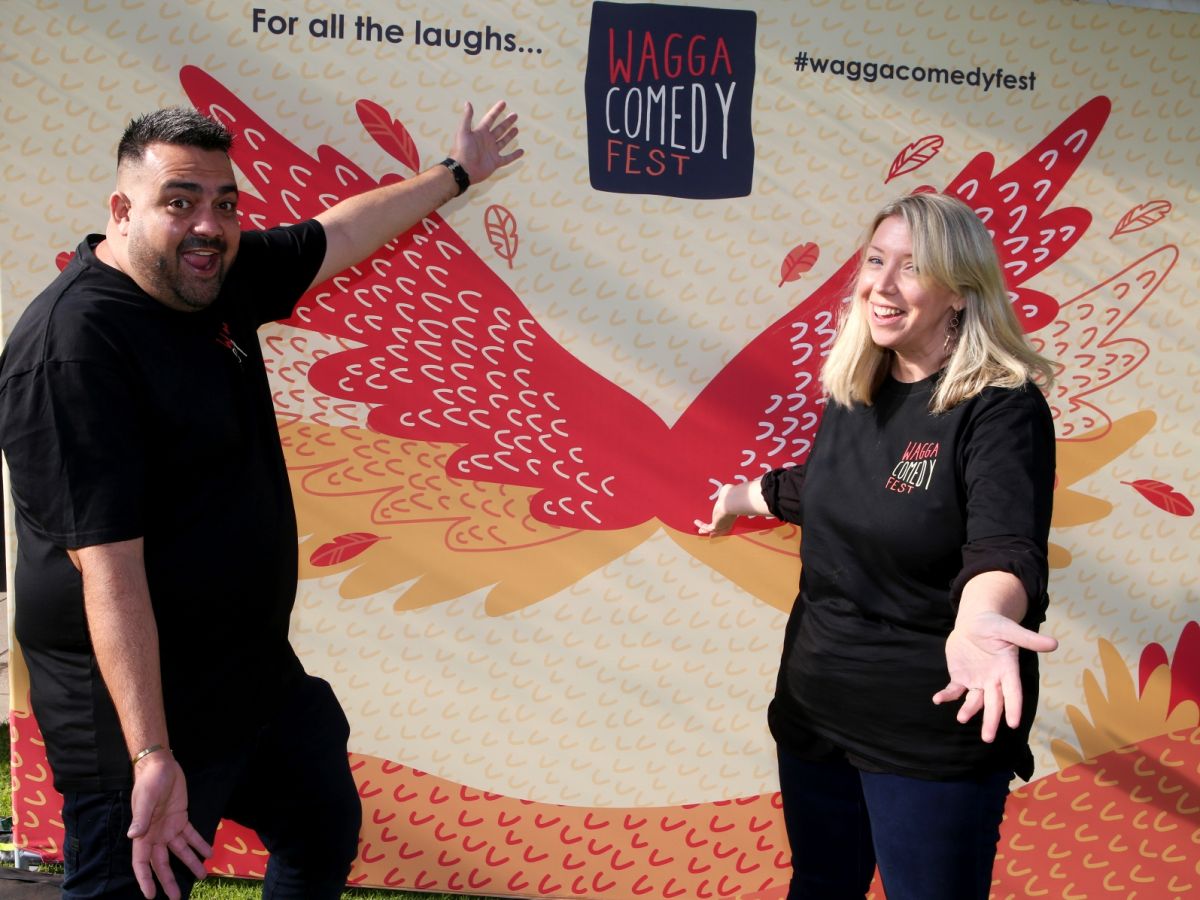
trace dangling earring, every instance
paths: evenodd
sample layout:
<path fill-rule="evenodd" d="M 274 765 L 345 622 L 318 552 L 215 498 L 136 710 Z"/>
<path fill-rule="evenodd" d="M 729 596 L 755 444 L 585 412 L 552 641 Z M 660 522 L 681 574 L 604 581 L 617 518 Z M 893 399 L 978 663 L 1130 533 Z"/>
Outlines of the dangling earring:
<path fill-rule="evenodd" d="M 947 325 L 943 351 L 949 355 L 958 340 L 958 330 L 960 322 L 960 311 L 953 308 L 951 317 Z"/>

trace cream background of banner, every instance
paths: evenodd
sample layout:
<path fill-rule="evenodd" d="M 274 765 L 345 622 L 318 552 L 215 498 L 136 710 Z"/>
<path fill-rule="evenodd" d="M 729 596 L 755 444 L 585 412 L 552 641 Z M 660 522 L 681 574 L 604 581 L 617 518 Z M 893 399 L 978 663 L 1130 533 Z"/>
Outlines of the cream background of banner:
<path fill-rule="evenodd" d="M 1114 418 L 1150 408 L 1158 422 L 1138 445 L 1076 486 L 1116 506 L 1108 518 L 1051 535 L 1074 555 L 1071 567 L 1053 574 L 1050 628 L 1064 646 L 1046 661 L 1035 749 L 1042 772 L 1055 768 L 1050 739 L 1074 740 L 1065 707 L 1084 705 L 1084 672 L 1099 669 L 1096 639 L 1112 640 L 1132 666 L 1149 640 L 1171 647 L 1184 620 L 1197 618 L 1197 518 L 1170 518 L 1120 482 L 1155 477 L 1200 500 L 1195 397 L 1200 173 L 1195 54 L 1200 20 L 1184 14 L 1065 3 L 760 2 L 754 116 L 757 156 L 753 195 L 716 203 L 596 193 L 588 185 L 582 88 L 590 3 L 472 2 L 449 14 L 444 4 L 362 2 L 285 4 L 290 15 L 366 14 L 388 22 L 510 30 L 541 54 L 480 54 L 413 46 L 385 47 L 250 34 L 250 3 L 7 3 L 0 21 L 4 198 L 0 206 L 0 277 L 4 330 L 54 272 L 54 256 L 102 225 L 115 139 L 130 114 L 182 100 L 179 66 L 198 65 L 218 77 L 303 150 L 330 142 L 376 177 L 399 167 L 370 141 L 354 116 L 353 101 L 366 96 L 386 106 L 411 129 L 426 165 L 446 152 L 458 102 L 505 96 L 521 114 L 526 161 L 483 190 L 446 208 L 444 215 L 567 349 L 671 422 L 742 346 L 824 280 L 851 253 L 861 221 L 889 196 L 925 183 L 942 186 L 976 153 L 987 150 L 1005 167 L 1096 93 L 1111 96 L 1114 111 L 1091 155 L 1054 205 L 1083 204 L 1096 216 L 1088 235 L 1033 285 L 1065 302 L 1165 243 L 1181 248 L 1176 269 L 1123 333 L 1151 346 L 1149 362 L 1096 401 Z M 514 796 L 584 806 L 674 804 L 757 794 L 774 789 L 773 750 L 764 722 L 785 617 L 727 583 L 660 534 L 562 592 L 506 617 L 486 617 L 478 594 L 415 612 L 393 613 L 391 592 L 355 602 L 339 599 L 334 578 L 303 583 L 294 622 L 295 643 L 310 668 L 332 679 L 354 722 L 353 749 L 426 769 L 450 780 Z M 802 48 L 828 57 L 1038 72 L 1036 91 L 983 93 L 901 82 L 866 83 L 793 70 L 792 58 Z M 501 203 L 518 217 L 522 246 L 511 269 L 488 248 L 481 211 Z M 888 165 L 901 147 L 931 132 L 943 135 L 946 146 L 929 166 L 884 186 Z M 1115 222 L 1132 206 L 1164 196 L 1174 213 L 1151 229 L 1110 239 Z M 820 262 L 798 282 L 777 288 L 783 255 L 804 240 L 821 244 Z"/>

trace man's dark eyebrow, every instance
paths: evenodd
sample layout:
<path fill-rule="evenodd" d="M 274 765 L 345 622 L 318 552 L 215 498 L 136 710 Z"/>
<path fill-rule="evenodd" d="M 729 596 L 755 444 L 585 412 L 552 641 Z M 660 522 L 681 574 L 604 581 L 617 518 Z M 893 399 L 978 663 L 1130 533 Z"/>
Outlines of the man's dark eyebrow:
<path fill-rule="evenodd" d="M 194 193 L 203 193 L 203 187 L 198 183 L 179 180 L 165 182 L 162 186 L 162 190 L 182 190 Z M 236 183 L 230 183 L 220 187 L 217 193 L 222 195 L 231 193 L 235 194 L 239 193 Z"/>

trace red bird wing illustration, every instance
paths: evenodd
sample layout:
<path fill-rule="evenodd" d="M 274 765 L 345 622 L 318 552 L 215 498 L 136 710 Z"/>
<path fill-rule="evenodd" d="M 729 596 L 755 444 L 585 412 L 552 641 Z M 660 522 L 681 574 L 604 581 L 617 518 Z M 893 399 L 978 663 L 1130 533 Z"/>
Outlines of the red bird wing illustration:
<path fill-rule="evenodd" d="M 1060 258 L 1082 235 L 1093 219 L 1089 211 L 1079 207 L 1046 210 L 1092 148 L 1112 108 L 1107 97 L 1095 97 L 1075 111 L 1034 148 L 1002 172 L 992 176 L 993 158 L 988 152 L 977 155 L 944 191 L 965 201 L 975 209 L 993 236 L 1015 307 L 1028 333 L 1036 330 L 1052 319 L 1058 305 L 1049 297 L 1022 285 Z"/>
<path fill-rule="evenodd" d="M 718 485 L 735 477 L 754 478 L 766 470 L 804 461 L 819 419 L 821 402 L 817 378 L 823 357 L 834 335 L 839 300 L 848 294 L 857 260 L 851 259 L 805 300 L 748 344 L 705 388 L 672 429 L 677 460 L 686 448 L 692 448 L 683 477 L 690 479 L 683 495 L 711 496 Z M 1085 104 L 1014 164 L 994 175 L 992 155 L 985 153 L 976 156 L 945 190 L 970 204 L 991 229 L 1014 303 L 1025 308 L 1026 325 L 1048 322 L 1059 309 L 1054 299 L 1025 287 L 1025 282 L 1060 258 L 1077 242 L 1091 221 L 1091 214 L 1079 207 L 1046 210 L 1086 156 L 1109 113 L 1110 102 L 1101 96 Z M 689 530 L 673 509 L 657 511 L 668 525 Z"/>
<path fill-rule="evenodd" d="M 629 530 L 656 518 L 684 536 L 719 484 L 734 478 L 753 478 L 774 467 L 804 462 L 823 409 L 818 373 L 857 262 L 851 257 L 804 301 L 753 340 L 716 376 L 670 429 L 643 403 L 580 362 L 549 336 L 516 295 L 439 216 L 433 214 L 369 258 L 309 292 L 289 324 L 330 336 L 346 348 L 317 358 L 307 373 L 312 388 L 333 399 L 369 406 L 368 427 L 378 434 L 444 447 L 444 475 L 456 482 L 510 486 L 525 493 L 506 495 L 505 504 L 527 497 L 529 517 L 548 526 L 587 531 Z M 1051 321 L 1059 304 L 1024 284 L 1068 251 L 1092 221 L 1084 208 L 1048 209 L 1083 160 L 1107 118 L 1110 103 L 1101 96 L 1083 105 L 1019 160 L 995 175 L 992 155 L 977 155 L 946 188 L 973 206 L 993 232 L 1014 301 L 1029 331 Z M 211 77 L 191 67 L 181 77 L 196 106 L 210 109 L 237 132 L 233 158 L 263 199 L 246 203 L 247 217 L 257 226 L 298 220 L 377 183 L 335 150 L 322 146 L 314 159 L 289 142 Z M 780 549 L 779 536 L 758 535 L 750 539 Z M 347 522 L 346 535 L 367 530 Z M 786 553 L 794 558 L 794 536 Z"/>
<path fill-rule="evenodd" d="M 450 477 L 536 488 L 531 513 L 546 524 L 587 529 L 622 529 L 651 519 L 661 472 L 645 449 L 661 445 L 667 434 L 666 424 L 641 402 L 579 362 L 550 337 L 511 290 L 439 216 L 432 215 L 358 265 L 315 288 L 298 306 L 291 324 L 355 342 L 359 346 L 320 359 L 310 368 L 309 381 L 322 394 L 371 406 L 370 428 L 405 439 L 462 445 L 447 461 Z M 210 76 L 190 66 L 180 73 L 184 88 L 198 107 L 209 110 L 236 133 L 233 158 L 263 200 L 245 202 L 247 219 L 259 227 L 306 218 L 377 183 L 335 151 L 321 146 L 316 160 L 298 149 Z"/>

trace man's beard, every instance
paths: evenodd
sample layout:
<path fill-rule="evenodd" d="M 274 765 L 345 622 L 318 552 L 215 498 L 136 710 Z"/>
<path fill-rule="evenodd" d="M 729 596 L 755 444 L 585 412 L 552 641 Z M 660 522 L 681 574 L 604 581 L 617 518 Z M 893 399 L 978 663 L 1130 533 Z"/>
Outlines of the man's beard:
<path fill-rule="evenodd" d="M 213 303 L 219 294 L 225 275 L 225 242 L 221 239 L 207 240 L 195 237 L 186 238 L 176 249 L 174 257 L 159 253 L 141 241 L 135 233 L 129 239 L 128 254 L 132 266 L 152 288 L 151 295 L 171 305 L 197 311 L 205 309 Z M 181 257 L 184 252 L 197 249 L 210 249 L 216 252 L 218 269 L 215 277 L 205 278 L 189 277 Z"/>

